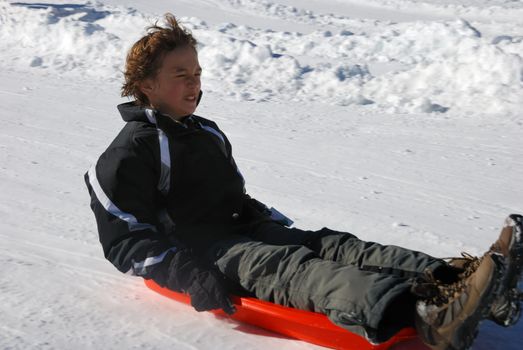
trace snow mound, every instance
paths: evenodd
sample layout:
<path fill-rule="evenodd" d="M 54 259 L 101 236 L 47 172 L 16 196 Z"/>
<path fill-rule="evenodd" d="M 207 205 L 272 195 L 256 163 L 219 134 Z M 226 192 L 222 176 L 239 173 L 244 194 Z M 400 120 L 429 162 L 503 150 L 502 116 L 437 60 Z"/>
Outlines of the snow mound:
<path fill-rule="evenodd" d="M 51 74 L 71 74 L 88 77 L 112 78 L 119 77 L 119 72 L 122 68 L 122 60 L 127 42 L 131 37 L 139 35 L 146 22 L 142 15 L 131 9 L 121 9 L 107 8 L 99 4 L 88 3 L 84 4 L 32 4 L 28 3 L 0 1 L 0 47 L 3 53 L 0 59 L 3 66 L 12 67 L 23 70 L 29 67 L 46 71 Z M 122 36 L 122 24 L 127 24 L 125 30 L 130 34 L 128 38 Z"/>
<path fill-rule="evenodd" d="M 311 12 L 266 1 L 257 2 L 242 0 L 237 3 L 287 18 L 317 19 L 341 25 L 337 31 L 315 31 L 307 34 L 266 30 L 228 23 L 212 26 L 195 17 L 183 17 L 179 20 L 193 32 L 200 43 L 200 59 L 204 69 L 203 82 L 206 91 L 239 100 L 263 101 L 314 100 L 337 105 L 357 105 L 392 113 L 445 112 L 470 113 L 517 114 L 523 106 L 523 40 L 520 36 L 500 35 L 492 39 L 484 38 L 480 31 L 464 20 L 394 23 L 373 21 L 365 26 L 363 20 L 357 21 L 333 15 L 316 15 Z M 141 13 L 131 8 L 106 6 L 100 3 L 70 4 L 34 4 L 0 1 L 0 48 L 3 53 L 0 61 L 5 68 L 22 70 L 31 69 L 50 74 L 71 75 L 83 79 L 121 80 L 126 51 L 130 46 L 159 15 Z M 390 68 L 383 72 L 376 68 L 384 65 Z"/>
<path fill-rule="evenodd" d="M 481 18 L 490 20 L 505 21 L 509 20 L 521 22 L 523 18 L 523 2 L 516 0 L 485 0 L 481 1 L 475 0 L 462 0 L 458 1 L 454 0 L 349 0 L 354 3 L 358 3 L 381 8 L 387 8 L 402 11 L 412 11 L 436 14 L 452 14 L 458 17 L 467 17 Z"/>

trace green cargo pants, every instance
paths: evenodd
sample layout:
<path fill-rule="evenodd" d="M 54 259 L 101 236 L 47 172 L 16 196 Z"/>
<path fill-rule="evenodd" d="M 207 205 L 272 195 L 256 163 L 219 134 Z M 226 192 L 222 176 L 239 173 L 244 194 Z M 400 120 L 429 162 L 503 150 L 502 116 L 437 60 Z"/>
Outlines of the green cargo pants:
<path fill-rule="evenodd" d="M 366 242 L 349 233 L 336 231 L 325 228 L 318 231 L 306 231 L 295 228 L 288 228 L 273 222 L 264 222 L 246 230 L 245 234 L 233 235 L 212 245 L 205 255 L 226 276 L 260 299 L 295 308 L 323 313 L 336 324 L 362 336 L 375 343 L 384 341 L 402 327 L 409 324 L 414 312 L 414 298 L 409 292 L 413 279 L 422 275 L 426 268 L 433 270 L 446 263 L 429 255 L 397 246 L 386 246 L 371 242 Z M 398 313 L 396 322 L 394 313 Z"/>

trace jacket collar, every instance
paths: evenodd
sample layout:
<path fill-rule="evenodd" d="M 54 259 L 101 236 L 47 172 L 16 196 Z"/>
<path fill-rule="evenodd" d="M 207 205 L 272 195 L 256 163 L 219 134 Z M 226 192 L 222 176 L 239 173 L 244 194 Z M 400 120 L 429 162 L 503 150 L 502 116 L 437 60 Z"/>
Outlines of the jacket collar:
<path fill-rule="evenodd" d="M 123 120 L 127 122 L 134 121 L 138 121 L 149 122 L 157 125 L 159 119 L 167 118 L 173 122 L 173 123 L 183 125 L 187 128 L 193 126 L 196 122 L 192 114 L 183 117 L 181 122 L 175 120 L 167 115 L 165 115 L 151 109 L 140 106 L 135 101 L 119 104 L 117 107 L 120 113 Z M 197 101 L 197 106 L 202 98 L 203 93 L 201 89 Z M 155 112 L 152 115 L 151 112 L 147 112 L 147 110 Z"/>

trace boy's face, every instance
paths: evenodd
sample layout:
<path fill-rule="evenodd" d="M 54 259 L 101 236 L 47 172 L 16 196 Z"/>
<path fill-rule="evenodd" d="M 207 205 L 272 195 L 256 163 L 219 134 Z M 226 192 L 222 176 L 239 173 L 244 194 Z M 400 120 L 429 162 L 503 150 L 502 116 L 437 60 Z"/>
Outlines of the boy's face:
<path fill-rule="evenodd" d="M 142 92 L 147 96 L 152 107 L 156 108 L 162 113 L 167 114 L 176 119 L 191 114 L 195 111 L 197 105 L 197 101 L 201 86 L 200 77 L 202 69 L 199 64 L 197 54 L 192 47 L 184 47 L 175 49 L 166 54 L 155 78 L 149 78 L 142 82 L 141 87 Z"/>

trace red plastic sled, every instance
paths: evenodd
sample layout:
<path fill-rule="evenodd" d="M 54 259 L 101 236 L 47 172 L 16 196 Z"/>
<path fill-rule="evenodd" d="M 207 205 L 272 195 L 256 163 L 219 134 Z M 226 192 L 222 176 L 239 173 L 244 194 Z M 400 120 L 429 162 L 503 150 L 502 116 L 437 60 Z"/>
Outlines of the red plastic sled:
<path fill-rule="evenodd" d="M 324 314 L 290 308 L 250 297 L 231 297 L 237 310 L 230 318 L 266 329 L 271 331 L 328 348 L 344 350 L 385 350 L 400 342 L 411 341 L 417 338 L 415 330 L 411 328 L 406 328 L 400 331 L 385 343 L 377 344 L 371 344 L 362 337 L 335 325 Z M 146 286 L 155 291 L 165 296 L 183 303 L 190 304 L 190 297 L 186 294 L 178 293 L 162 287 L 151 280 L 145 280 Z M 222 311 L 217 310 L 212 313 L 228 316 Z"/>

